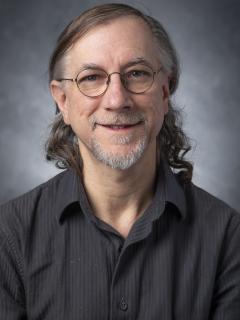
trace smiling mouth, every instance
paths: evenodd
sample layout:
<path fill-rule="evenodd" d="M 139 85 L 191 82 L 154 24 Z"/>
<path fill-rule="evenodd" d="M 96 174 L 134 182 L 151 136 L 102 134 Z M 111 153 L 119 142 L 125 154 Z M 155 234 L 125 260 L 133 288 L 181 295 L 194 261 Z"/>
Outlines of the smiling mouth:
<path fill-rule="evenodd" d="M 115 130 L 115 131 L 118 130 L 124 130 L 132 128 L 137 126 L 143 123 L 143 121 L 140 121 L 140 122 L 133 124 L 97 124 L 108 129 Z"/>

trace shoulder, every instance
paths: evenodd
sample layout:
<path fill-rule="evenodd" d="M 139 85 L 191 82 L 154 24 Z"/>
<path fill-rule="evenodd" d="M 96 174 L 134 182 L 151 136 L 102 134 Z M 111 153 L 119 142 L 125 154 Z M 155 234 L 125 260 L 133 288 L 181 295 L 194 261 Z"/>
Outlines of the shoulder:
<path fill-rule="evenodd" d="M 208 230 L 210 234 L 216 232 L 222 233 L 222 237 L 226 232 L 231 232 L 236 229 L 240 230 L 240 214 L 223 201 L 214 196 L 201 188 L 192 183 L 185 187 L 185 194 L 187 206 L 187 214 L 190 220 L 195 220 L 199 226 L 203 226 L 204 230 Z"/>
<path fill-rule="evenodd" d="M 47 207 L 49 212 L 54 211 L 50 208 L 55 205 L 59 187 L 67 171 L 64 171 L 52 178 L 46 182 L 36 187 L 30 191 L 16 198 L 5 203 L 0 206 L 0 232 L 7 233 L 19 228 L 20 226 L 23 227 L 28 225 L 34 218 L 35 214 L 40 211 L 44 212 Z"/>
<path fill-rule="evenodd" d="M 240 215 L 232 208 L 230 206 L 220 199 L 214 196 L 205 190 L 204 190 L 198 186 L 196 186 L 193 182 L 185 187 L 186 197 L 189 202 L 190 206 L 194 207 L 195 209 L 199 209 L 202 211 L 213 211 L 218 212 L 224 215 L 235 214 L 240 217 Z"/>

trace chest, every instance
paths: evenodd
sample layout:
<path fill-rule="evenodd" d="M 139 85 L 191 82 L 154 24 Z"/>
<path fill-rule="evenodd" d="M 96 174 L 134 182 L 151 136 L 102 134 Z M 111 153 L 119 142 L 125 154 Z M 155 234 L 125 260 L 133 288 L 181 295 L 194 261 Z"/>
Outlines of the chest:
<path fill-rule="evenodd" d="M 125 243 L 123 247 L 101 233 L 97 234 L 92 232 L 91 229 L 80 232 L 77 228 L 70 231 L 66 229 L 55 240 L 50 254 L 40 254 L 37 262 L 27 271 L 27 301 L 30 320 L 51 320 L 57 318 L 61 320 L 73 320 L 77 319 L 92 320 L 100 319 L 109 320 L 127 319 L 132 320 L 154 320 L 160 318 L 167 320 L 193 319 L 202 320 L 207 318 L 210 308 L 215 276 L 215 259 L 208 257 L 208 249 L 203 247 L 201 240 L 190 241 L 187 235 L 174 234 L 170 237 L 163 233 L 168 231 L 164 228 L 152 231 L 147 238 L 137 242 Z"/>

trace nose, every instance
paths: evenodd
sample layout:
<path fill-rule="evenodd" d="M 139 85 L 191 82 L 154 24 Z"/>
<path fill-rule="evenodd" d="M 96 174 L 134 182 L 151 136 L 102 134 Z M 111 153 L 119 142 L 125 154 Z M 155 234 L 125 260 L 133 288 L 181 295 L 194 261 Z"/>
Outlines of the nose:
<path fill-rule="evenodd" d="M 111 76 L 114 74 L 118 74 L 122 84 L 123 84 L 122 78 L 121 77 L 121 73 L 119 72 L 113 72 L 109 74 L 108 73 L 108 78 L 106 84 L 107 82 L 107 85 L 108 87 L 111 81 Z"/>
<path fill-rule="evenodd" d="M 131 108 L 130 99 L 130 95 L 128 91 L 126 90 L 124 86 L 121 78 L 121 74 L 118 72 L 114 72 L 108 75 L 107 84 L 108 87 L 104 96 L 105 100 L 106 108 L 108 110 L 127 109 Z"/>

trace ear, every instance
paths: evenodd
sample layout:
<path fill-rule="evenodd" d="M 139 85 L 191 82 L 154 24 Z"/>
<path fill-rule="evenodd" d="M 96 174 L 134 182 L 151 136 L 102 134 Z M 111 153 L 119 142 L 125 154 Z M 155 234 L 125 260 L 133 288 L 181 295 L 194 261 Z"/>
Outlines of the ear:
<path fill-rule="evenodd" d="M 162 85 L 162 94 L 163 104 L 164 110 L 164 114 L 167 114 L 168 112 L 169 96 L 170 96 L 168 83 L 166 83 Z"/>
<path fill-rule="evenodd" d="M 69 106 L 65 90 L 61 82 L 56 80 L 52 80 L 50 84 L 50 88 L 52 96 L 58 106 L 59 109 L 63 116 L 63 117 L 65 124 L 69 125 L 70 124 L 69 117 Z"/>

